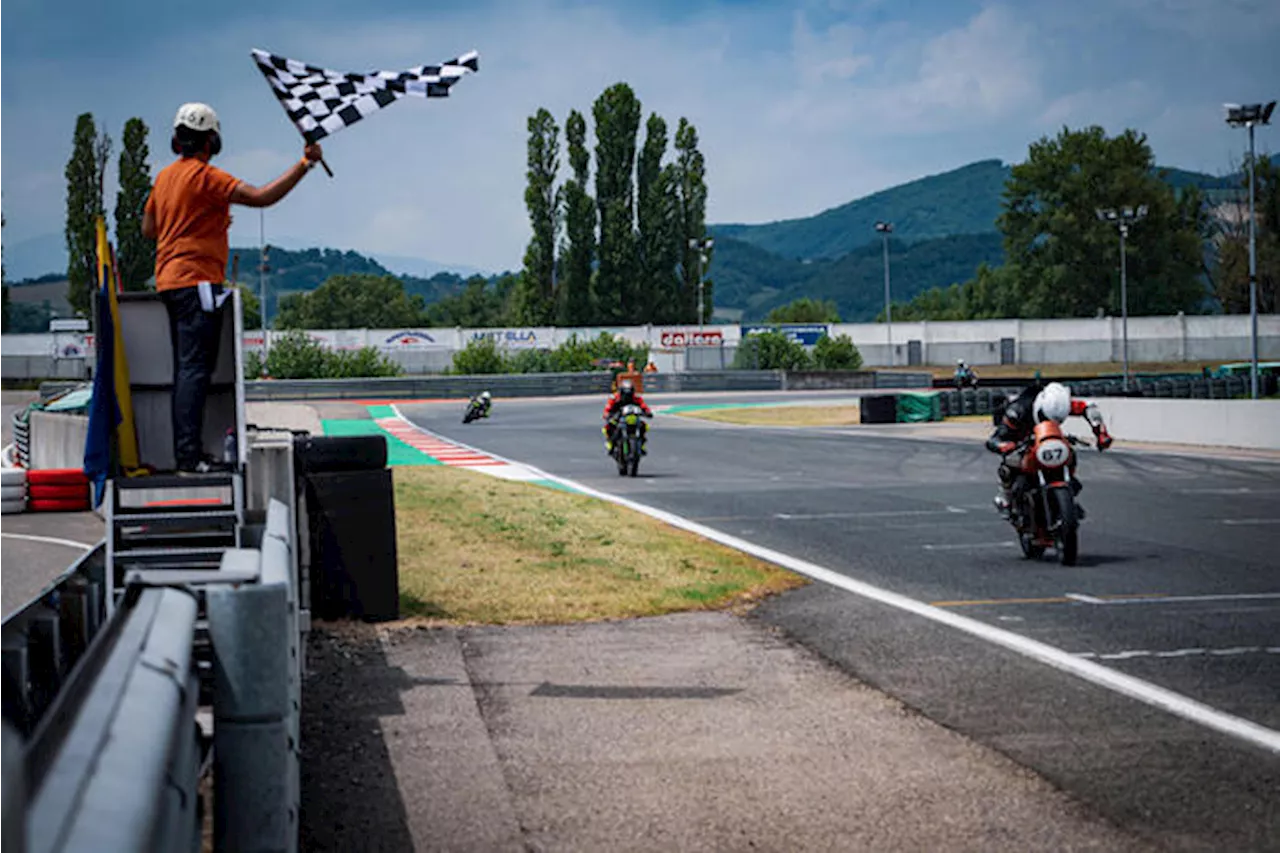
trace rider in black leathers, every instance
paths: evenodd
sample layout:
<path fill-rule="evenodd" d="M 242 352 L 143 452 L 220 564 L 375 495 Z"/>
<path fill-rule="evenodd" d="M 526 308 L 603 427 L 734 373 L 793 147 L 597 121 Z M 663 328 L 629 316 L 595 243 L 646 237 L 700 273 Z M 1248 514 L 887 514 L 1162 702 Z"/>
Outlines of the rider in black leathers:
<path fill-rule="evenodd" d="M 1083 416 L 1094 432 L 1099 450 L 1111 447 L 1112 439 L 1096 406 L 1084 400 L 1070 398 L 1070 389 L 1056 382 L 1047 383 L 1037 378 L 1006 404 L 1003 417 L 985 444 L 988 449 L 1004 457 L 997 473 L 1002 487 L 994 502 L 1001 514 L 1007 517 L 1013 504 L 1025 486 L 1025 478 L 1021 472 L 1022 452 L 1016 452 L 1021 444 L 1031 435 L 1036 424 L 1050 415 L 1038 410 L 1038 405 L 1044 407 L 1046 398 L 1057 396 L 1064 407 L 1053 415 L 1055 419 L 1064 419 L 1068 415 Z M 1083 486 L 1078 479 L 1073 479 L 1074 490 L 1077 494 Z"/>

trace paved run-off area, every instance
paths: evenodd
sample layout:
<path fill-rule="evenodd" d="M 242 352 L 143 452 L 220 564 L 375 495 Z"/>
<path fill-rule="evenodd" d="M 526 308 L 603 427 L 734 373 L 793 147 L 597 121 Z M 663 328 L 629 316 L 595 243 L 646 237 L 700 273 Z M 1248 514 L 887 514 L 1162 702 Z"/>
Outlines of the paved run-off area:
<path fill-rule="evenodd" d="M 1225 460 L 1144 453 L 1122 445 L 1109 454 L 1088 453 L 1080 464 L 1089 516 L 1084 528 L 1081 566 L 1023 562 L 1007 528 L 990 509 L 996 458 L 952 430 L 938 431 L 952 440 L 898 438 L 887 429 L 761 430 L 658 417 L 640 478 L 617 478 L 599 443 L 599 401 L 501 401 L 488 422 L 463 428 L 454 405 L 398 406 L 408 419 L 440 435 L 602 491 L 618 494 L 831 569 L 845 576 L 1016 633 L 1271 731 L 1280 725 L 1280 579 L 1277 575 L 1279 468 L 1271 460 Z M 1280 765 L 1274 752 L 1225 735 L 932 621 L 822 583 L 768 602 L 752 617 L 927 716 L 1028 766 L 1118 824 L 1153 836 L 1170 848 L 1280 849 Z"/>

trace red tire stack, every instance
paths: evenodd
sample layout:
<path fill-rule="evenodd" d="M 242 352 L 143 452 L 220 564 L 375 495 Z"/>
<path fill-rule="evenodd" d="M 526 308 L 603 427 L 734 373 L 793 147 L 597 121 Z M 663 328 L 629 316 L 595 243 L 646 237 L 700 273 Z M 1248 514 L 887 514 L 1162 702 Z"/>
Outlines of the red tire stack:
<path fill-rule="evenodd" d="M 28 501 L 27 510 L 33 512 L 75 512 L 88 511 L 90 507 L 90 495 L 88 479 L 81 469 L 37 469 L 27 471 L 27 489 Z"/>

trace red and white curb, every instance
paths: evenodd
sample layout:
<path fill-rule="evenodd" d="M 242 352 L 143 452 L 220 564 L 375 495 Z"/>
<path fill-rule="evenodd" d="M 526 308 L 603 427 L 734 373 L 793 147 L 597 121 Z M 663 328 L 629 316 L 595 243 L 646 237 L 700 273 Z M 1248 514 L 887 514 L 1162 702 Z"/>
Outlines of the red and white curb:
<path fill-rule="evenodd" d="M 523 481 L 540 481 L 544 479 L 543 475 L 533 472 L 526 466 L 496 457 L 471 447 L 451 441 L 411 423 L 397 411 L 397 417 L 382 418 L 376 419 L 376 423 L 390 435 L 447 466 L 472 469 L 504 479 Z"/>

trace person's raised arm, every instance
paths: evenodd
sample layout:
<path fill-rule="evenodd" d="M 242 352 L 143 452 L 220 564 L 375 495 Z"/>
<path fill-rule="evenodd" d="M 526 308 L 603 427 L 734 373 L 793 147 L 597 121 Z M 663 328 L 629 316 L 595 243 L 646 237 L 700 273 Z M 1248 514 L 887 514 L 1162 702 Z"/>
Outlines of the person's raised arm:
<path fill-rule="evenodd" d="M 318 144 L 309 144 L 304 150 L 304 157 L 292 166 L 281 176 L 263 187 L 258 187 L 242 182 L 237 185 L 232 192 L 230 202 L 250 207 L 269 207 L 284 198 L 314 166 L 323 156 L 321 148 Z"/>

